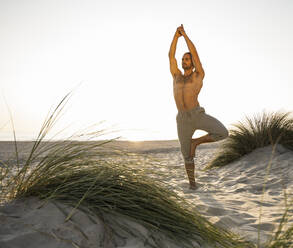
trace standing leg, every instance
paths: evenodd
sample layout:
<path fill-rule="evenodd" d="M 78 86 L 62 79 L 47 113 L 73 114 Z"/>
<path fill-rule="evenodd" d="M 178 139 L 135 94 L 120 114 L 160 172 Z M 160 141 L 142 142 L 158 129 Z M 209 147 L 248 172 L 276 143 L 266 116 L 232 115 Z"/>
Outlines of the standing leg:
<path fill-rule="evenodd" d="M 191 122 L 190 118 L 185 118 L 181 116 L 180 116 L 178 117 L 177 118 L 177 128 L 178 136 L 181 147 L 181 151 L 184 159 L 186 172 L 189 180 L 190 188 L 194 189 L 196 185 L 195 181 L 194 170 L 194 164 L 193 157 L 190 156 L 190 148 L 191 144 L 192 136 L 194 132 L 193 128 L 191 126 Z"/>
<path fill-rule="evenodd" d="M 195 189 L 196 187 L 195 178 L 194 171 L 195 167 L 194 162 L 191 163 L 185 162 L 185 167 L 188 178 L 189 179 L 190 189 Z"/>

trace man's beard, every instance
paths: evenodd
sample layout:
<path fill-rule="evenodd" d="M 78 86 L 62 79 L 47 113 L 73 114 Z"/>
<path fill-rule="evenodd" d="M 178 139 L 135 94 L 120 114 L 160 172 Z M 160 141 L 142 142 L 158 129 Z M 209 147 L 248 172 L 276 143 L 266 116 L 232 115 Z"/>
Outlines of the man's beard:
<path fill-rule="evenodd" d="M 192 69 L 192 65 L 188 66 L 186 65 L 182 65 L 182 67 L 185 71 L 186 70 Z"/>

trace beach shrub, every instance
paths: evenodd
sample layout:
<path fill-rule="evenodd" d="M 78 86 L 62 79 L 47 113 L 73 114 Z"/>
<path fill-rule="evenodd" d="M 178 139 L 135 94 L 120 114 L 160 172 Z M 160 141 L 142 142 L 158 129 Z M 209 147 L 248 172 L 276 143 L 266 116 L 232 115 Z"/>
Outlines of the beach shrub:
<path fill-rule="evenodd" d="M 104 144 L 112 141 L 90 141 L 94 137 L 101 134 L 101 131 L 89 133 L 89 141 L 78 141 L 73 139 L 51 142 L 44 142 L 44 138 L 58 118 L 68 96 L 66 96 L 44 123 L 38 136 L 23 166 L 17 166 L 9 171 L 5 166 L 5 178 L 1 182 L 2 186 L 1 199 L 7 201 L 24 197 L 34 196 L 46 201 L 56 200 L 103 218 L 105 214 L 127 218 L 141 224 L 154 234 L 148 244 L 153 247 L 163 248 L 164 244 L 157 239 L 155 234 L 162 233 L 180 247 L 193 247 L 192 239 L 203 247 L 208 243 L 213 247 L 242 248 L 256 247 L 249 242 L 243 240 L 234 234 L 213 225 L 199 214 L 191 204 L 170 190 L 161 182 L 155 182 L 140 168 L 128 164 L 119 163 L 107 158 L 107 154 L 102 148 Z M 66 219 L 70 219 L 75 212 L 71 212 Z"/>
<path fill-rule="evenodd" d="M 224 166 L 236 160 L 258 148 L 270 145 L 280 144 L 289 149 L 293 150 L 293 119 L 290 112 L 283 113 L 281 111 L 269 113 L 265 112 L 265 111 L 250 118 L 246 116 L 244 121 L 231 125 L 234 127 L 229 132 L 229 137 L 224 141 L 215 157 L 212 160 L 206 167 L 205 169 Z"/>

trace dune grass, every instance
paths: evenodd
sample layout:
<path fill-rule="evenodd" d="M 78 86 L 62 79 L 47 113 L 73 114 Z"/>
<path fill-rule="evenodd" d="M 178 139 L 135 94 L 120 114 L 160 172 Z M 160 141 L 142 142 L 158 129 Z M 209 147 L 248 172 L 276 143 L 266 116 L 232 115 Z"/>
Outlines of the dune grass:
<path fill-rule="evenodd" d="M 154 182 L 143 169 L 127 164 L 116 164 L 112 161 L 106 159 L 102 146 L 111 140 L 102 142 L 90 140 L 102 134 L 101 131 L 90 133 L 88 141 L 79 142 L 71 139 L 55 142 L 44 142 L 44 139 L 57 120 L 68 98 L 68 94 L 45 121 L 37 138 L 23 166 L 18 165 L 13 169 L 1 162 L 1 197 L 2 202 L 24 197 L 34 196 L 46 200 L 56 200 L 80 209 L 86 209 L 100 217 L 104 214 L 119 216 L 133 220 L 141 224 L 154 234 L 161 233 L 181 247 L 193 247 L 192 240 L 203 246 L 210 243 L 213 247 L 242 248 L 256 247 L 232 233 L 224 230 L 213 225 L 200 215 L 191 204 L 170 190 L 161 182 Z M 163 248 L 164 244 L 159 242 L 155 235 L 148 241 L 150 246 Z M 75 212 L 71 212 L 66 219 L 70 219 Z M 17 152 L 17 141 L 14 146 Z"/>
<path fill-rule="evenodd" d="M 272 240 L 269 246 L 266 247 L 271 248 L 292 248 L 293 246 L 293 226 L 291 226 L 291 227 L 287 229 L 287 231 L 282 234 L 277 236 L 274 240 Z"/>
<path fill-rule="evenodd" d="M 293 226 L 292 224 L 289 228 L 288 226 L 286 231 L 284 231 L 284 230 L 290 218 L 292 218 L 292 213 L 289 217 L 289 212 L 293 210 L 293 198 L 289 204 L 287 204 L 287 195 L 288 194 L 284 193 L 285 201 L 285 210 L 282 217 L 277 230 L 270 241 L 268 243 L 266 247 L 267 248 L 292 248 L 293 246 Z"/>
<path fill-rule="evenodd" d="M 244 121 L 233 125 L 233 129 L 229 130 L 229 137 L 224 142 L 216 155 L 206 167 L 205 170 L 224 166 L 240 158 L 245 155 L 250 153 L 255 149 L 271 145 L 272 147 L 272 155 L 268 163 L 267 174 L 264 182 L 262 198 L 263 197 L 266 185 L 267 177 L 270 172 L 270 167 L 276 145 L 280 144 L 293 151 L 293 118 L 291 112 L 283 112 L 279 111 L 277 112 L 269 113 L 263 112 L 252 117 L 246 117 Z M 284 213 L 277 230 L 274 234 L 272 239 L 265 245 L 265 248 L 293 248 L 293 226 L 287 227 L 285 232 L 284 230 L 289 220 L 288 214 L 291 210 L 292 213 L 293 202 L 287 205 L 287 195 L 285 194 L 284 196 L 286 204 Z M 257 247 L 260 247 L 260 230 L 258 230 L 258 242 Z M 260 225 L 261 213 L 260 211 L 259 223 Z"/>
<path fill-rule="evenodd" d="M 264 147 L 269 145 L 280 144 L 289 149 L 293 150 L 293 118 L 290 112 L 283 113 L 279 111 L 277 112 L 269 113 L 263 112 L 252 117 L 246 117 L 244 121 L 233 125 L 233 129 L 229 130 L 229 137 L 224 142 L 216 155 L 206 167 L 205 169 L 211 169 L 211 168 L 224 166 L 231 162 L 232 162 L 251 152 L 257 148 Z"/>

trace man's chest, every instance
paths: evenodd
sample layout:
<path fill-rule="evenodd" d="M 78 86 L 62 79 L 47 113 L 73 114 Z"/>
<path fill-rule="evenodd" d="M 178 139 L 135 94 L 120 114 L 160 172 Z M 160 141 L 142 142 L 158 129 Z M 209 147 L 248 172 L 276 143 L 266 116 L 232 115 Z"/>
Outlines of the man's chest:
<path fill-rule="evenodd" d="M 197 78 L 193 76 L 191 77 L 186 77 L 179 75 L 181 76 L 176 77 L 173 82 L 173 89 L 176 91 L 180 90 L 196 88 L 196 86 L 200 83 L 197 79 Z"/>

